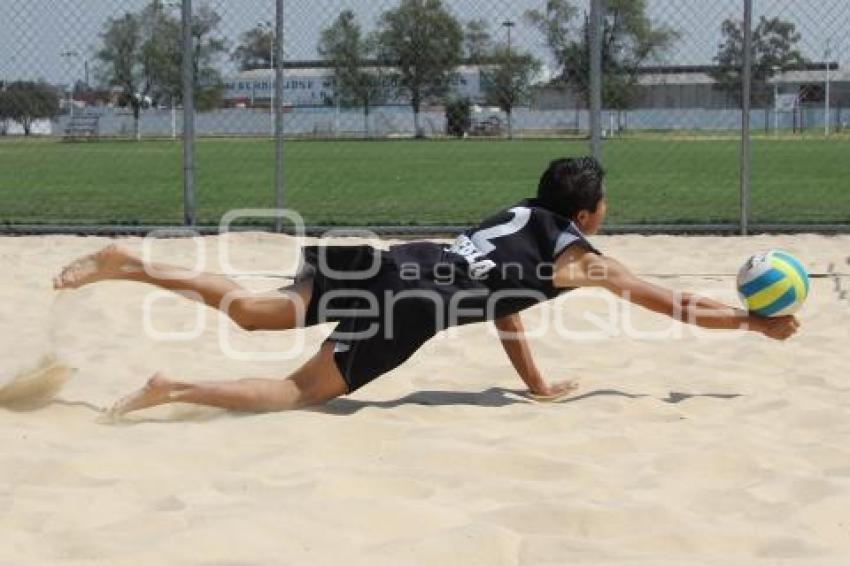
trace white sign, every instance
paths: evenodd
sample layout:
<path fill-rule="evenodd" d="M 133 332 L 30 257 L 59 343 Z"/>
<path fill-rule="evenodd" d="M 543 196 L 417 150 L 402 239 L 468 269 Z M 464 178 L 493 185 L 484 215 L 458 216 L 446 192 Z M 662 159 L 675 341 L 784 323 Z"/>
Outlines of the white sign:
<path fill-rule="evenodd" d="M 335 104 L 335 78 L 332 70 L 309 70 L 300 74 L 298 70 L 286 70 L 284 78 L 284 103 L 297 106 L 327 106 Z M 272 94 L 274 87 L 274 81 L 270 72 L 264 76 L 233 76 L 225 79 L 225 99 L 252 102 L 257 99 L 268 100 Z M 464 68 L 457 73 L 451 85 L 451 89 L 454 94 L 467 97 L 479 101 L 483 99 L 480 70 L 476 68 Z M 387 90 L 388 104 L 409 104 L 408 97 L 398 94 L 397 80 L 389 74 L 384 79 L 384 86 Z"/>
<path fill-rule="evenodd" d="M 798 98 L 798 94 L 780 94 L 776 97 L 775 106 L 775 110 L 779 112 L 793 112 L 797 106 Z"/>

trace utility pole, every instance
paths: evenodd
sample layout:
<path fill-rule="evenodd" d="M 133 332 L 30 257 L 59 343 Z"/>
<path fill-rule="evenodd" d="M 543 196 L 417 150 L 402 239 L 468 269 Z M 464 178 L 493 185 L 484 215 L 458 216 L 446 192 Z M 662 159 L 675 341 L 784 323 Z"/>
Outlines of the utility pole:
<path fill-rule="evenodd" d="M 749 231 L 751 172 L 751 112 L 753 37 L 752 21 L 753 11 L 753 0 L 744 0 L 743 67 L 743 80 L 742 122 L 740 172 L 741 187 L 740 192 L 740 229 L 742 237 L 748 235 Z"/>
<path fill-rule="evenodd" d="M 507 29 L 508 60 L 507 62 L 510 81 L 509 89 L 513 90 L 513 65 L 512 42 L 512 29 L 516 24 L 514 21 L 506 20 L 501 25 Z M 508 138 L 512 140 L 513 138 L 513 134 L 512 111 L 508 113 Z M 509 96 L 513 99 L 513 92 L 509 92 Z"/>
<path fill-rule="evenodd" d="M 285 172 L 284 153 L 284 123 L 283 116 L 284 86 L 283 80 L 284 62 L 284 0 L 276 0 L 275 37 L 277 41 L 276 49 L 278 55 L 275 70 L 275 91 L 279 102 L 275 109 L 275 207 L 278 212 L 275 224 L 275 230 L 279 233 L 283 231 L 283 218 L 280 214 L 284 207 Z"/>
<path fill-rule="evenodd" d="M 196 223 L 195 174 L 195 137 L 194 72 L 193 58 L 194 50 L 194 38 L 192 34 L 193 12 L 192 0 L 183 0 L 181 16 L 182 36 L 182 51 L 183 55 L 182 68 L 183 94 L 183 156 L 184 178 L 184 224 L 189 227 L 194 227 Z"/>
<path fill-rule="evenodd" d="M 831 81 L 830 70 L 830 58 L 832 54 L 831 49 L 831 38 L 827 38 L 825 52 L 826 72 L 825 97 L 824 127 L 825 129 L 825 136 L 829 138 L 830 132 L 830 85 Z"/>
<path fill-rule="evenodd" d="M 602 41 L 603 17 L 603 0 L 590 0 L 590 28 L 588 36 L 590 47 L 590 137 L 591 153 L 596 159 L 601 161 L 602 154 L 601 129 L 602 95 Z"/>
<path fill-rule="evenodd" d="M 774 137 L 778 136 L 779 128 L 779 74 L 782 70 L 780 66 L 773 66 L 772 70 L 774 74 L 773 78 L 774 82 L 774 107 L 773 111 L 774 113 Z"/>

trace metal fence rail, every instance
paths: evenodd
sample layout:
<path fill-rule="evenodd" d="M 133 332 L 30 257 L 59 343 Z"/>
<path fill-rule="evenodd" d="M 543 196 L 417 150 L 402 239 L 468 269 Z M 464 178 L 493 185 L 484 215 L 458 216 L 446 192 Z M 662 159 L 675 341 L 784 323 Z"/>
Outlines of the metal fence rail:
<path fill-rule="evenodd" d="M 45 1 L 11 0 L 0 5 L 0 75 L 0 231 L 7 233 L 144 233 L 161 226 L 189 226 L 210 234 L 224 213 L 233 209 L 295 209 L 316 232 L 325 226 L 370 226 L 393 234 L 441 234 L 472 223 L 489 212 L 534 193 L 538 174 L 551 158 L 586 153 L 599 156 L 608 171 L 609 232 L 740 233 L 779 231 L 850 232 L 849 160 L 850 84 L 845 33 L 850 27 L 850 4 L 841 0 L 631 0 L 439 0 L 283 2 L 279 0 L 120 0 L 92 3 L 75 0 L 47 7 Z M 288 230 L 286 220 L 274 215 L 242 220 L 240 229 Z"/>

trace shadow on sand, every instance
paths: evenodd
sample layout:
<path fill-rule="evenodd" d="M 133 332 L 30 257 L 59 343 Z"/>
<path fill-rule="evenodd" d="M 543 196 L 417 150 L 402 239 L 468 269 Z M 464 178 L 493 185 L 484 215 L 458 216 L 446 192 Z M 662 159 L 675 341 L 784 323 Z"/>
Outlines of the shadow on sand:
<path fill-rule="evenodd" d="M 632 399 L 646 398 L 651 396 L 644 394 L 636 394 L 610 389 L 597 390 L 552 402 L 540 403 L 527 397 L 524 390 L 495 387 L 482 392 L 423 391 L 417 392 L 395 400 L 383 401 L 365 401 L 343 398 L 335 399 L 324 406 L 311 410 L 336 415 L 350 415 L 367 408 L 391 409 L 407 405 L 434 406 L 457 406 L 502 407 L 519 404 L 537 404 L 554 405 L 574 403 L 597 397 L 622 397 Z M 694 398 L 709 398 L 727 400 L 738 398 L 741 394 L 700 393 L 696 394 L 677 392 L 670 392 L 667 398 L 658 399 L 663 403 L 678 404 Z"/>
<path fill-rule="evenodd" d="M 560 405 L 574 403 L 600 397 L 618 397 L 632 399 L 650 398 L 650 395 L 630 393 L 612 389 L 601 389 L 556 401 L 541 403 L 527 397 L 525 390 L 494 387 L 481 392 L 435 391 L 420 391 L 395 400 L 381 401 L 369 401 L 338 398 L 323 406 L 306 410 L 337 416 L 352 415 L 367 408 L 392 409 L 408 405 L 431 406 L 437 407 L 454 406 L 487 407 L 496 408 L 522 404 Z M 237 413 L 205 407 L 184 405 L 167 416 L 148 418 L 141 416 L 132 416 L 114 421 L 103 418 L 99 419 L 104 424 L 132 425 L 145 423 L 158 424 L 173 422 L 206 422 L 227 416 L 234 417 L 252 415 L 248 413 Z M 20 412 L 38 411 L 49 405 L 58 405 L 84 408 L 103 416 L 103 409 L 89 402 L 54 399 L 23 406 L 18 405 L 0 404 L 0 408 Z M 739 394 L 715 393 L 693 393 L 672 392 L 665 398 L 659 398 L 660 403 L 679 404 L 695 398 L 708 398 L 724 400 L 730 400 L 743 396 Z"/>

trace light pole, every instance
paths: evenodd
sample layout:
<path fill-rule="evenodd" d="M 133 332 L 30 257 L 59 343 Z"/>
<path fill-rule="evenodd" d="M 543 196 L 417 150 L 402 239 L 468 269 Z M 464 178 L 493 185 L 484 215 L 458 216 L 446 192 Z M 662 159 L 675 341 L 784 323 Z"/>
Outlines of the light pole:
<path fill-rule="evenodd" d="M 69 88 L 68 98 L 70 118 L 73 120 L 74 116 L 73 92 L 74 90 L 74 74 L 75 73 L 71 72 L 71 82 Z M 68 50 L 61 53 L 60 55 L 64 58 L 68 59 L 69 61 L 73 58 L 79 58 L 81 54 L 77 51 Z"/>
<path fill-rule="evenodd" d="M 511 20 L 506 20 L 501 25 L 507 29 L 507 45 L 508 49 L 507 54 L 507 62 L 509 79 L 510 83 L 508 87 L 511 91 L 506 95 L 510 98 L 511 108 L 507 113 L 508 125 L 508 138 L 513 139 L 512 109 L 513 101 L 513 92 L 514 86 L 513 81 L 514 77 L 513 75 L 512 34 L 512 30 L 517 24 Z"/>
<path fill-rule="evenodd" d="M 515 21 L 507 20 L 502 23 L 502 26 L 506 28 L 507 32 L 508 51 L 509 57 L 512 51 L 512 28 L 516 26 Z"/>
<path fill-rule="evenodd" d="M 270 91 L 270 134 L 273 139 L 275 136 L 275 96 L 274 79 L 275 75 L 274 70 L 274 54 L 275 42 L 276 40 L 274 27 L 269 22 L 262 22 L 257 25 L 258 29 L 268 32 L 270 36 L 269 65 L 270 77 L 269 81 Z"/>

